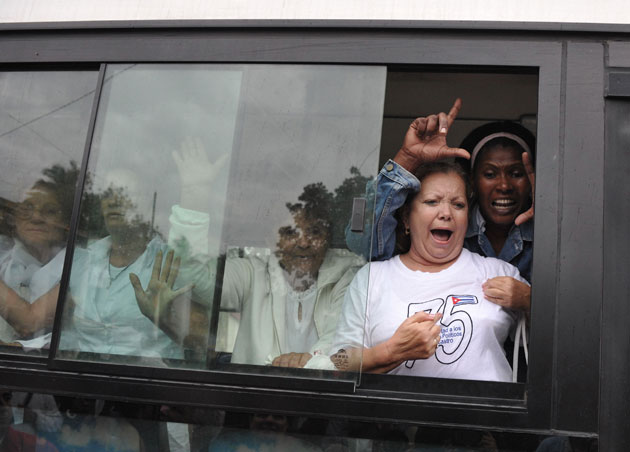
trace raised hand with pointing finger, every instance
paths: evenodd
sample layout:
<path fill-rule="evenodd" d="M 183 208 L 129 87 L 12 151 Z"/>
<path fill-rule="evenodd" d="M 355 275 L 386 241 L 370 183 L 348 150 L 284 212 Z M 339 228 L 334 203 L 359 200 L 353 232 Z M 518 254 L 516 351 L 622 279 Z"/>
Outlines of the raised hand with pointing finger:
<path fill-rule="evenodd" d="M 466 149 L 449 147 L 446 141 L 447 135 L 462 106 L 462 100 L 457 98 L 448 114 L 442 112 L 424 117 L 416 118 L 411 124 L 405 135 L 402 146 L 393 160 L 407 170 L 412 173 L 423 163 L 453 157 L 471 158 Z"/>

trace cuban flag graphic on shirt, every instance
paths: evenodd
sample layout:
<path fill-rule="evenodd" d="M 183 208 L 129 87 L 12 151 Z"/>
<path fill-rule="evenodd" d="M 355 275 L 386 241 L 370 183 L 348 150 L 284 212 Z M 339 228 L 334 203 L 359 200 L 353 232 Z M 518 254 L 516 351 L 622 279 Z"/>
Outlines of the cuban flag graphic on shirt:
<path fill-rule="evenodd" d="M 452 301 L 453 305 L 475 304 L 477 304 L 477 300 L 475 296 L 467 295 L 461 295 L 459 296 L 451 296 Z"/>

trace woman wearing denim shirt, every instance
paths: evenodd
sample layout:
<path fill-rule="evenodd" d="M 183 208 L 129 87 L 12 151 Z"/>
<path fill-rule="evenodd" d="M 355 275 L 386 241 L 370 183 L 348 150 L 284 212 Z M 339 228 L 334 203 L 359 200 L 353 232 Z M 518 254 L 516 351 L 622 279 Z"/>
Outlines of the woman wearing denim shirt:
<path fill-rule="evenodd" d="M 413 173 L 421 163 L 448 158 L 465 158 L 471 161 L 473 187 L 478 200 L 470 212 L 464 247 L 483 256 L 495 257 L 515 265 L 523 278 L 530 281 L 533 246 L 533 214 L 532 191 L 534 184 L 533 157 L 535 140 L 531 133 L 518 124 L 507 122 L 490 123 L 476 129 L 465 138 L 460 149 L 447 147 L 446 136 L 461 107 L 461 100 L 457 99 L 449 112 L 416 119 L 408 129 L 401 148 L 393 159 L 388 161 L 380 172 L 376 181 L 367 185 L 367 199 L 377 201 L 367 203 L 375 206 L 375 224 L 367 226 L 373 235 L 352 232 L 348 229 L 346 234 L 347 244 L 350 249 L 367 257 L 369 249 L 373 260 L 387 259 L 395 254 L 396 230 L 399 225 L 394 215 L 404 203 L 408 195 L 419 190 L 419 183 Z M 489 300 L 508 308 L 528 310 L 530 302 L 530 287 L 512 278 L 501 277 L 488 280 L 484 285 L 484 293 Z"/>

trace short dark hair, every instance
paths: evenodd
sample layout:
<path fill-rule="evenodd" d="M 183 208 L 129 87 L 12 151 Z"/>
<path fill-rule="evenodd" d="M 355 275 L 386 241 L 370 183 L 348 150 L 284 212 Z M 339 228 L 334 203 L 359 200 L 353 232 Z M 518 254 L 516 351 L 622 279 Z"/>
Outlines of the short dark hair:
<path fill-rule="evenodd" d="M 471 186 L 469 174 L 461 160 L 461 159 L 454 160 L 449 159 L 447 160 L 443 160 L 424 163 L 418 168 L 415 173 L 416 178 L 422 183 L 423 179 L 433 174 L 439 173 L 444 174 L 455 173 L 461 178 L 465 185 L 466 195 L 467 200 L 472 199 L 472 186 Z M 418 192 L 413 195 L 413 199 L 419 193 Z"/>

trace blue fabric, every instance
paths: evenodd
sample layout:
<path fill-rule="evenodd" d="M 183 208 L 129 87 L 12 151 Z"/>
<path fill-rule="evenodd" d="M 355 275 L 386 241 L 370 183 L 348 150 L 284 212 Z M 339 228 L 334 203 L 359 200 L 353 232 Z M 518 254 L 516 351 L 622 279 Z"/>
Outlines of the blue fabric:
<path fill-rule="evenodd" d="M 397 222 L 393 215 L 404 203 L 408 195 L 419 190 L 420 184 L 416 177 L 390 159 L 379 173 L 378 178 L 368 183 L 366 187 L 367 204 L 370 208 L 367 213 L 364 232 L 351 232 L 349 226 L 346 229 L 346 240 L 348 248 L 354 252 L 372 260 L 384 260 L 393 256 L 396 240 L 395 233 Z M 496 257 L 517 267 L 522 277 L 531 282 L 531 268 L 533 253 L 533 221 L 531 220 L 519 226 L 513 226 L 500 253 L 496 255 L 485 233 L 485 222 L 476 205 L 469 211 L 469 222 L 464 247 L 473 252 L 489 257 Z"/>
<path fill-rule="evenodd" d="M 390 159 L 380 171 L 377 179 L 369 182 L 366 186 L 367 210 L 365 215 L 364 232 L 351 232 L 348 224 L 346 231 L 346 241 L 349 249 L 367 259 L 376 260 L 384 260 L 389 258 L 393 255 L 395 247 L 395 233 L 397 222 L 393 215 L 404 203 L 408 194 L 418 192 L 420 184 L 416 177 Z M 373 219 L 378 219 L 374 223 Z"/>
<path fill-rule="evenodd" d="M 481 214 L 476 204 L 469 213 L 469 222 L 464 247 L 473 252 L 489 257 L 495 257 L 511 264 L 517 267 L 522 277 L 531 283 L 531 272 L 533 252 L 533 221 L 531 220 L 519 226 L 513 225 L 509 233 L 505 243 L 499 254 L 497 256 L 488 238 L 484 233 L 485 229 L 485 220 Z"/>

